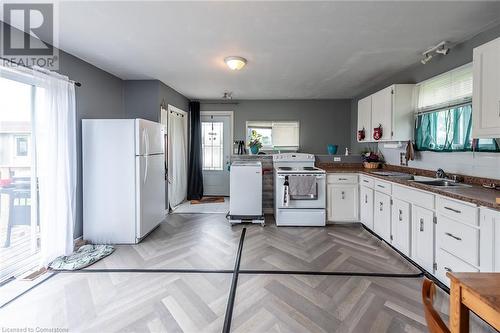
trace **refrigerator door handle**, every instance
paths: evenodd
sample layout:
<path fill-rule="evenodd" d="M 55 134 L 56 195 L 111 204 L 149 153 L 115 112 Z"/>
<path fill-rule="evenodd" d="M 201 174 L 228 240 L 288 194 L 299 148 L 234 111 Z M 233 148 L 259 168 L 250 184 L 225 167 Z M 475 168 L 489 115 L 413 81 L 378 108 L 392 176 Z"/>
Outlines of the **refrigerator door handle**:
<path fill-rule="evenodd" d="M 147 177 L 148 173 L 148 163 L 149 157 L 147 154 L 145 157 L 145 164 L 144 177 L 143 182 L 145 185 Z"/>

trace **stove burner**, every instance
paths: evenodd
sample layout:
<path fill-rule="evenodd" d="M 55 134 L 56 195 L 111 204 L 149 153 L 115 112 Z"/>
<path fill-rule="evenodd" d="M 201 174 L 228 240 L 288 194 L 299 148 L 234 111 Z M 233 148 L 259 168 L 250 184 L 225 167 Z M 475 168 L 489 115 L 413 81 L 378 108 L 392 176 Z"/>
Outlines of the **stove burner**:
<path fill-rule="evenodd" d="M 287 171 L 292 170 L 292 167 L 279 167 L 279 170 L 282 170 Z"/>

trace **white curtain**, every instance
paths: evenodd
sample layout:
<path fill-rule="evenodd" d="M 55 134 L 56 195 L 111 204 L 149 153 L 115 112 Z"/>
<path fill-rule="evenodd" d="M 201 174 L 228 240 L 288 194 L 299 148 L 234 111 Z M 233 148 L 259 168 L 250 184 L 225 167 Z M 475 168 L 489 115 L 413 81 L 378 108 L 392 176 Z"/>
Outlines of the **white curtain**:
<path fill-rule="evenodd" d="M 36 85 L 34 131 L 36 146 L 36 160 L 39 191 L 39 215 L 41 234 L 41 264 L 46 267 L 52 260 L 61 255 L 70 255 L 73 251 L 73 232 L 75 220 L 76 192 L 76 129 L 75 90 L 74 85 L 67 77 L 51 72 L 43 72 L 34 71 Z"/>
<path fill-rule="evenodd" d="M 174 112 L 169 112 L 168 123 L 168 141 L 169 153 L 168 152 L 169 166 L 168 174 L 169 182 L 169 202 L 171 207 L 174 208 L 185 200 L 187 192 L 187 153 L 186 149 L 185 116 L 184 117 Z"/>

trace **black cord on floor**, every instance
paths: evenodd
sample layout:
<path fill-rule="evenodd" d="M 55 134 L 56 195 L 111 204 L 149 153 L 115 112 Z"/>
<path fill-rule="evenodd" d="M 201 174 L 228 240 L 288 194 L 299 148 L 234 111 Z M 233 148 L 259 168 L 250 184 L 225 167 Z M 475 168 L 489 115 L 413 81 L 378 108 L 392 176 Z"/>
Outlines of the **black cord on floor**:
<path fill-rule="evenodd" d="M 233 277 L 230 289 L 228 301 L 225 316 L 223 328 L 222 333 L 229 333 L 230 331 L 235 298 L 238 279 L 239 270 L 241 258 L 244 239 L 245 238 L 246 228 L 243 228 L 242 231 L 239 244 L 237 255 L 235 263 Z"/>

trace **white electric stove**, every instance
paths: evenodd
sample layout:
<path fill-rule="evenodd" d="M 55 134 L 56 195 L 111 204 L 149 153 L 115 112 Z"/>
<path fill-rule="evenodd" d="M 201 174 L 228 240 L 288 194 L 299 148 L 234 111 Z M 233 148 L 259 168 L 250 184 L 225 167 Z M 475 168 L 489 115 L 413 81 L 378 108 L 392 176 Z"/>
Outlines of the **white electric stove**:
<path fill-rule="evenodd" d="M 297 153 L 273 154 L 274 178 L 274 196 L 275 218 L 277 226 L 325 226 L 326 220 L 326 171 L 315 167 L 315 157 L 311 154 Z M 316 191 L 302 195 L 288 195 L 290 183 L 298 180 L 298 177 L 312 177 L 315 179 L 308 179 L 308 184 L 316 184 Z"/>

